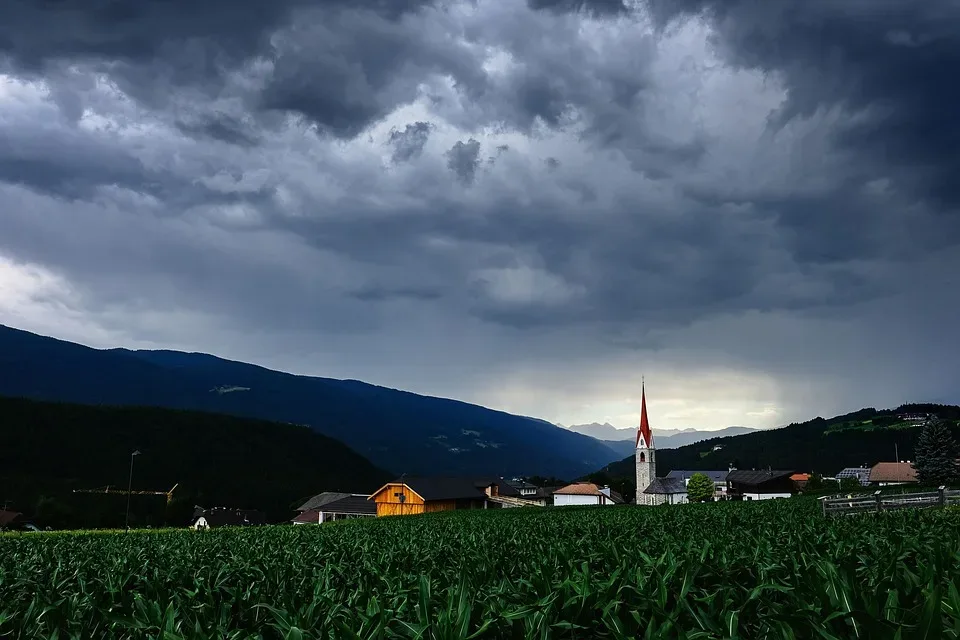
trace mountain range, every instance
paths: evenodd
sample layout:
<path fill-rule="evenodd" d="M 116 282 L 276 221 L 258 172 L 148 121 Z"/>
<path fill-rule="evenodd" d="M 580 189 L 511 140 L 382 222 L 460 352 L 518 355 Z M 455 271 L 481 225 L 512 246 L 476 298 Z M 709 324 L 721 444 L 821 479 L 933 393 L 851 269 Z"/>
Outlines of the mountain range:
<path fill-rule="evenodd" d="M 0 325 L 0 395 L 95 405 L 151 406 L 211 412 L 302 425 L 344 443 L 379 467 L 395 474 L 437 474 L 536 475 L 575 479 L 623 456 L 594 438 L 564 429 L 538 419 L 519 416 L 453 400 L 424 396 L 350 380 L 294 375 L 200 353 L 115 349 L 100 350 Z"/>
<path fill-rule="evenodd" d="M 754 428 L 738 426 L 732 426 L 725 428 L 711 431 L 692 428 L 682 429 L 652 429 L 655 443 L 658 449 L 672 449 L 714 438 L 741 435 L 759 430 Z M 608 423 L 591 423 L 587 424 L 566 426 L 566 429 L 598 439 L 612 449 L 624 456 L 632 455 L 635 448 L 635 429 L 619 429 Z"/>

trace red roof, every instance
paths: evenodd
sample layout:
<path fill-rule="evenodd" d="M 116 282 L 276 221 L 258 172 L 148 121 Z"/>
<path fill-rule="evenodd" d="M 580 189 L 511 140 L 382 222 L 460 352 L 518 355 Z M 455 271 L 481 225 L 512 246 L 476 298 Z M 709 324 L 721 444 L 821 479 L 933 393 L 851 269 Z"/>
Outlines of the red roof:
<path fill-rule="evenodd" d="M 595 483 L 582 482 L 574 483 L 554 491 L 554 495 L 602 495 L 599 488 Z"/>
<path fill-rule="evenodd" d="M 869 478 L 869 482 L 898 482 L 909 483 L 918 481 L 916 470 L 911 463 L 881 462 L 875 465 L 871 470 Z"/>
<path fill-rule="evenodd" d="M 645 397 L 645 388 L 642 387 L 641 410 L 640 424 L 637 432 L 636 443 L 636 448 L 653 448 L 653 439 L 652 432 L 650 428 L 647 413 Z"/>

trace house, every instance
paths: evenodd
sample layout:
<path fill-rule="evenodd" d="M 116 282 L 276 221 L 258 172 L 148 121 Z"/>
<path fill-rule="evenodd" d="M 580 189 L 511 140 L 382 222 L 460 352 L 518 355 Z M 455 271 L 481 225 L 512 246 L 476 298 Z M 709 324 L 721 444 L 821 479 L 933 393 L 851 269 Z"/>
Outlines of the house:
<path fill-rule="evenodd" d="M 557 486 L 551 487 L 538 487 L 536 492 L 531 495 L 524 495 L 523 499 L 531 502 L 540 506 L 550 506 L 554 504 L 554 492 L 562 487 Z"/>
<path fill-rule="evenodd" d="M 376 505 L 368 500 L 370 495 L 333 492 L 324 492 L 311 498 L 297 509 L 301 513 L 291 521 L 295 524 L 320 524 L 332 521 L 376 516 Z"/>
<path fill-rule="evenodd" d="M 507 483 L 518 492 L 519 497 L 526 499 L 532 499 L 537 493 L 539 488 L 522 478 L 515 478 Z"/>
<path fill-rule="evenodd" d="M 266 524 L 266 515 L 260 511 L 219 507 L 208 509 L 196 507 L 189 527 L 197 530 L 230 526 L 246 526 Z"/>
<path fill-rule="evenodd" d="M 795 489 L 791 476 L 795 474 L 793 470 L 771 470 L 730 470 L 727 476 L 727 493 L 731 499 L 740 500 L 759 500 L 790 497 Z"/>
<path fill-rule="evenodd" d="M 806 473 L 795 473 L 790 476 L 790 480 L 794 483 L 794 488 L 798 491 L 802 491 L 806 485 L 810 478 L 810 474 Z"/>
<path fill-rule="evenodd" d="M 482 509 L 503 507 L 505 502 L 518 502 L 519 492 L 501 479 L 496 478 L 448 477 L 409 477 L 405 476 L 380 488 L 367 499 L 375 503 L 377 516 L 408 515 L 462 509 Z"/>
<path fill-rule="evenodd" d="M 911 462 L 882 462 L 878 463 L 871 468 L 869 476 L 869 483 L 873 485 L 882 486 L 918 483 L 917 473 Z"/>
<path fill-rule="evenodd" d="M 680 504 L 688 502 L 688 498 L 686 485 L 683 478 L 669 477 L 655 478 L 653 480 L 643 492 L 647 498 L 643 504 Z"/>
<path fill-rule="evenodd" d="M 591 505 L 601 505 L 608 506 L 623 503 L 623 498 L 607 486 L 599 487 L 595 483 L 583 482 L 577 482 L 553 491 L 554 506 Z"/>
<path fill-rule="evenodd" d="M 871 469 L 867 467 L 861 467 L 851 468 L 847 467 L 837 473 L 835 477 L 839 482 L 847 478 L 857 478 L 861 486 L 869 486 L 870 482 L 870 475 Z"/>
<path fill-rule="evenodd" d="M 713 481 L 715 489 L 714 499 L 717 500 L 725 499 L 727 495 L 727 484 L 726 480 L 729 470 L 671 470 L 666 477 L 668 479 L 677 479 L 683 482 L 684 488 L 688 483 L 692 475 L 697 473 L 704 474 Z"/>

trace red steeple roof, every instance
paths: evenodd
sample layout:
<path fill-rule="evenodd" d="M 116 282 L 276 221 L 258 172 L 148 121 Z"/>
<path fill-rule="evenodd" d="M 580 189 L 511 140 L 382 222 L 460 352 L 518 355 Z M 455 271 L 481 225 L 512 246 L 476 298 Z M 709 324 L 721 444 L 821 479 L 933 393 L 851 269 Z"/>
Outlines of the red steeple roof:
<path fill-rule="evenodd" d="M 652 432 L 650 428 L 647 413 L 645 397 L 645 384 L 642 388 L 640 425 L 637 432 L 636 443 L 636 448 L 653 448 L 653 439 Z"/>

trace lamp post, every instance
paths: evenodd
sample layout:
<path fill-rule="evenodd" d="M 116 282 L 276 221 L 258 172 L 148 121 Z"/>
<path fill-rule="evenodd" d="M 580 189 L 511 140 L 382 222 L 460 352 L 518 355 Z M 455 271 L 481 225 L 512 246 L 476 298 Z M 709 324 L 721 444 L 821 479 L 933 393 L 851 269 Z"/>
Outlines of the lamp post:
<path fill-rule="evenodd" d="M 132 487 L 132 480 L 134 465 L 134 457 L 141 454 L 140 450 L 136 450 L 131 453 L 130 460 L 130 466 L 128 482 L 128 486 L 126 506 L 125 523 L 125 529 L 129 532 L 129 516 Z"/>

